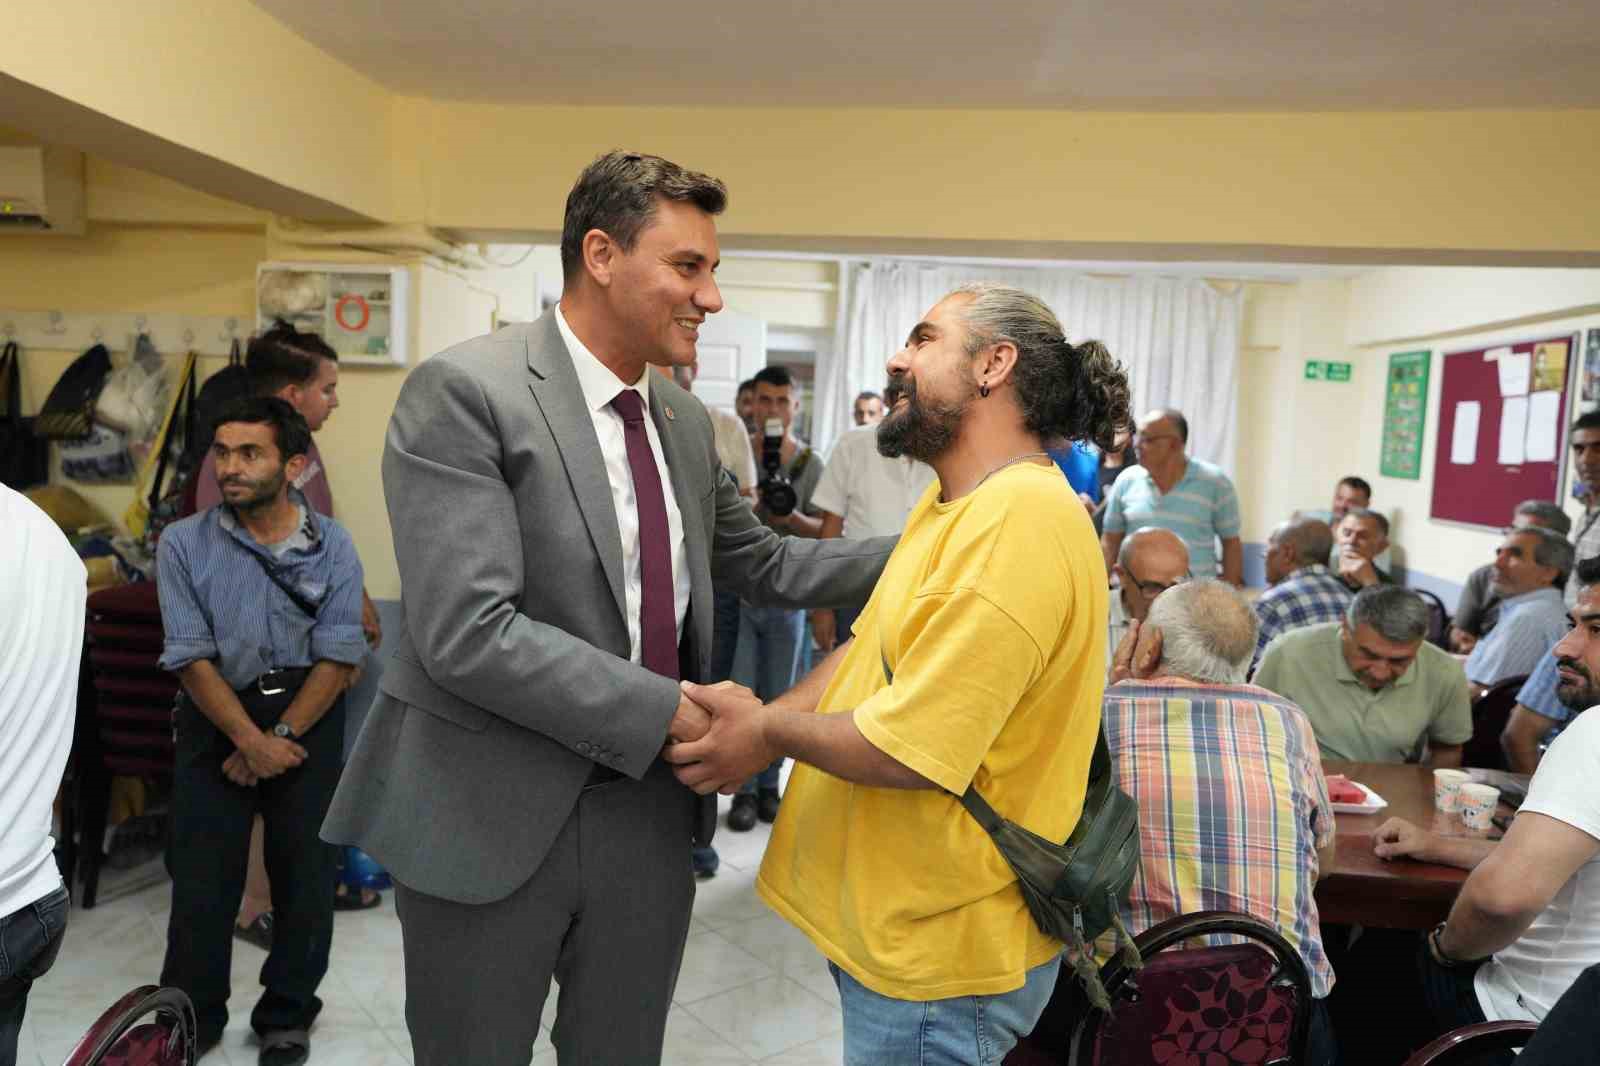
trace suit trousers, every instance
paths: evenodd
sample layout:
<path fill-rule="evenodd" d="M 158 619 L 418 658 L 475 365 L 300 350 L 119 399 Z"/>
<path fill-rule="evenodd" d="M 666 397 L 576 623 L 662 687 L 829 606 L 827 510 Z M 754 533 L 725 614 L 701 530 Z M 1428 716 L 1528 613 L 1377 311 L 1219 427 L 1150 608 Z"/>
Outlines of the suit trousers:
<path fill-rule="evenodd" d="M 249 787 L 234 784 L 222 773 L 222 764 L 234 751 L 232 743 L 184 696 L 179 700 L 171 833 L 167 862 L 173 885 L 166 955 L 159 983 L 183 989 L 195 1006 L 199 1041 L 219 1039 L 227 1023 L 234 925 L 243 891 L 253 817 L 263 816 L 265 865 L 270 881 L 274 920 L 272 945 L 259 976 L 264 989 L 250 1022 L 258 1034 L 287 1029 L 309 1029 L 323 1005 L 315 993 L 327 971 L 332 936 L 337 850 L 318 835 L 340 777 L 345 720 L 343 696 L 299 741 L 308 758 L 298 767 Z M 248 688 L 238 694 L 255 724 L 268 728 L 287 710 L 296 691 L 267 696 Z"/>
<path fill-rule="evenodd" d="M 640 781 L 624 778 L 584 788 L 538 871 L 507 898 L 486 904 L 465 904 L 419 893 L 396 881 L 395 900 L 403 931 L 407 994 L 406 1015 L 416 1066 L 527 1066 L 552 976 L 560 988 L 552 1037 L 562 1066 L 643 1066 L 660 1060 L 667 1017 L 686 940 L 695 888 L 688 855 L 697 802 L 658 759 Z"/>

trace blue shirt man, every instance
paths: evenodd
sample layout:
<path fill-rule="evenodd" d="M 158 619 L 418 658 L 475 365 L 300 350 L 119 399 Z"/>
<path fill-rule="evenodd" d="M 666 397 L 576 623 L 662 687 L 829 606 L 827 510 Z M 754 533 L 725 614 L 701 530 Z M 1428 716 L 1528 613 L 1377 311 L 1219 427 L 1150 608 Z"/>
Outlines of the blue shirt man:
<path fill-rule="evenodd" d="M 200 1053 L 219 1042 L 226 1023 L 234 923 L 244 886 L 252 819 L 261 814 L 275 917 L 271 949 L 262 973 L 264 991 L 251 1016 L 264 1063 L 301 1062 L 309 1051 L 309 1031 L 322 1005 L 315 993 L 327 968 L 332 931 L 336 850 L 317 836 L 343 768 L 344 692 L 367 649 L 362 628 L 362 570 L 349 534 L 333 520 L 318 514 L 290 484 L 305 469 L 311 436 L 305 420 L 290 404 L 274 396 L 239 399 L 220 414 L 211 453 L 224 503 L 166 528 L 158 547 L 159 587 L 165 642 L 160 665 L 178 674 L 184 690 L 176 711 L 176 747 L 168 864 L 173 884 L 167 948 L 160 984 L 182 989 L 195 1005 Z"/>
<path fill-rule="evenodd" d="M 1510 530 L 1497 548 L 1491 585 L 1502 601 L 1500 623 L 1474 647 L 1465 664 L 1467 678 L 1476 685 L 1486 687 L 1511 677 L 1528 677 L 1568 629 L 1561 587 L 1573 565 L 1573 547 L 1563 536 L 1537 526 Z"/>

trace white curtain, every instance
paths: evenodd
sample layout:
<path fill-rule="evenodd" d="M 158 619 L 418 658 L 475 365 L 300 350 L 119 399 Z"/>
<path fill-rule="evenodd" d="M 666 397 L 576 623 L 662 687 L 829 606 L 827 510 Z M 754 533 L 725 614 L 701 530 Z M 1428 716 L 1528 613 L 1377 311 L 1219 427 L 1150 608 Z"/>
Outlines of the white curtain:
<path fill-rule="evenodd" d="M 986 279 L 1018 287 L 1043 299 L 1058 315 L 1072 343 L 1098 338 L 1125 367 L 1131 382 L 1135 415 L 1155 407 L 1176 407 L 1184 412 L 1190 427 L 1189 454 L 1234 470 L 1237 377 L 1243 286 L 1224 293 L 1202 279 L 1151 276 L 1099 277 L 1050 268 L 998 268 L 886 259 L 847 263 L 841 273 L 841 312 L 834 358 L 820 368 L 814 406 L 814 442 L 826 450 L 848 426 L 851 399 L 862 389 L 881 390 L 886 380 L 885 362 L 905 343 L 908 332 L 938 300 L 962 283 Z"/>

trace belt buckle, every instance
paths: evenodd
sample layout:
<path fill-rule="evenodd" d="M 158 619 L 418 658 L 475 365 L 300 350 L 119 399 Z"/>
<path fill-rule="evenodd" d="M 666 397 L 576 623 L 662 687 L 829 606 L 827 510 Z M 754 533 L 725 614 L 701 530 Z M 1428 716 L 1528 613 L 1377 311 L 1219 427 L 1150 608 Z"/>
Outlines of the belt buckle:
<path fill-rule="evenodd" d="M 256 686 L 262 695 L 269 696 L 281 694 L 287 691 L 287 685 L 282 685 L 271 688 L 267 687 L 269 678 L 275 675 L 281 675 L 285 671 L 273 670 L 260 675 L 256 680 Z"/>

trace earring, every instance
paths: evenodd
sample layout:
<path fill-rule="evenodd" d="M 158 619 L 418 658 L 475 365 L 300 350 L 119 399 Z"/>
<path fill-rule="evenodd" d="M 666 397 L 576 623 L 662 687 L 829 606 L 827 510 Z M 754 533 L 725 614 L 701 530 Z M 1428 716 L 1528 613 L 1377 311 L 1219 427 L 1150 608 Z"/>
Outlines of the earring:
<path fill-rule="evenodd" d="M 980 386 L 979 393 L 981 398 L 987 398 L 990 394 L 990 390 L 987 384 L 985 383 Z"/>

